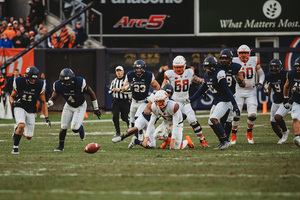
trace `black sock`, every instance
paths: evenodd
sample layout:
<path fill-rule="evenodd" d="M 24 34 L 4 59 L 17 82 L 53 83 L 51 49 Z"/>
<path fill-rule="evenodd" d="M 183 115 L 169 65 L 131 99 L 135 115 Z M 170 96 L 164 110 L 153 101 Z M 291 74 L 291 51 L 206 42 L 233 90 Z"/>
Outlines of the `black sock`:
<path fill-rule="evenodd" d="M 226 122 L 225 125 L 224 130 L 225 128 L 225 132 L 228 138 L 230 137 L 230 135 L 232 128 L 232 123 L 230 122 Z"/>
<path fill-rule="evenodd" d="M 278 128 L 278 124 L 275 122 L 271 122 L 271 125 L 273 130 L 279 138 L 282 138 L 282 133 L 280 129 Z"/>
<path fill-rule="evenodd" d="M 66 136 L 67 130 L 61 129 L 60 133 L 59 134 L 59 145 L 62 147 L 64 147 L 64 141 Z"/>
<path fill-rule="evenodd" d="M 247 131 L 247 133 L 252 132 L 253 128 L 249 128 L 248 126 Z"/>
<path fill-rule="evenodd" d="M 232 129 L 232 133 L 235 134 L 237 134 L 237 129 Z"/>
<path fill-rule="evenodd" d="M 223 145 L 225 141 L 229 142 L 228 139 L 228 137 L 226 136 L 222 136 L 224 137 L 220 137 L 219 140 Z"/>
<path fill-rule="evenodd" d="M 213 124 L 214 128 L 213 129 L 218 138 L 224 137 L 223 136 L 225 133 L 223 126 L 219 123 L 214 125 Z"/>
<path fill-rule="evenodd" d="M 277 120 L 276 122 L 282 130 L 282 132 L 286 132 L 287 130 L 287 128 L 284 120 L 283 119 L 281 120 Z"/>
<path fill-rule="evenodd" d="M 14 139 L 14 146 L 18 146 L 21 138 L 22 136 L 23 135 L 19 135 L 17 134 L 15 132 L 13 137 Z"/>

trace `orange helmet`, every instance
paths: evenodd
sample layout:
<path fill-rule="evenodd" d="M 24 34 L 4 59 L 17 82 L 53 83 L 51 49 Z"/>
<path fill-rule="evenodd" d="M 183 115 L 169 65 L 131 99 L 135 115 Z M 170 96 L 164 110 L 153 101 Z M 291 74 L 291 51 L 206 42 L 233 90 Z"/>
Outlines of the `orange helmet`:
<path fill-rule="evenodd" d="M 180 55 L 178 56 L 176 56 L 173 61 L 173 69 L 176 74 L 181 75 L 185 70 L 186 65 L 186 61 L 184 57 Z"/>

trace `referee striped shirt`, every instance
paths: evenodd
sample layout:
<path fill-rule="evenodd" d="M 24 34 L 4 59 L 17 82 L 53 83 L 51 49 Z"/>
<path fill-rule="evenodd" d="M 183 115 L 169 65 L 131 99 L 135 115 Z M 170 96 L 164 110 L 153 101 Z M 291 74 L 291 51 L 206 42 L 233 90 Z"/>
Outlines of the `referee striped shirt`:
<path fill-rule="evenodd" d="M 126 99 L 130 100 L 131 98 L 131 94 L 130 90 L 128 93 L 128 91 L 126 92 L 122 92 L 122 88 L 124 81 L 124 77 L 122 78 L 115 78 L 111 83 L 109 91 L 109 94 L 112 94 L 115 99 Z M 119 88 L 120 90 L 120 92 L 112 91 L 113 88 Z"/>

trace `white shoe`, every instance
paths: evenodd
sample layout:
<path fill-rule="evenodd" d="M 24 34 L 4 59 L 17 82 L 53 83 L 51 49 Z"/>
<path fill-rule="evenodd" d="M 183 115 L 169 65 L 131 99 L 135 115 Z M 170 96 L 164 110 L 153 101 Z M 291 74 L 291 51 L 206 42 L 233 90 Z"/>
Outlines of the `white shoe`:
<path fill-rule="evenodd" d="M 287 130 L 286 132 L 282 132 L 282 137 L 278 142 L 277 144 L 282 144 L 286 142 L 288 138 L 289 132 L 291 131 Z"/>
<path fill-rule="evenodd" d="M 40 118 L 45 118 L 45 116 L 46 115 L 42 114 L 41 113 Z"/>
<path fill-rule="evenodd" d="M 116 143 L 122 141 L 121 137 L 119 135 L 118 137 L 114 137 L 112 140 L 113 143 Z"/>
<path fill-rule="evenodd" d="M 231 139 L 231 145 L 235 145 L 236 144 L 236 140 L 232 141 Z"/>
<path fill-rule="evenodd" d="M 131 141 L 129 145 L 128 146 L 129 149 L 133 148 L 136 144 L 135 145 L 135 140 L 138 138 L 135 136 L 133 136 Z"/>
<path fill-rule="evenodd" d="M 296 145 L 300 147 L 300 136 L 296 136 L 293 141 L 295 144 Z"/>

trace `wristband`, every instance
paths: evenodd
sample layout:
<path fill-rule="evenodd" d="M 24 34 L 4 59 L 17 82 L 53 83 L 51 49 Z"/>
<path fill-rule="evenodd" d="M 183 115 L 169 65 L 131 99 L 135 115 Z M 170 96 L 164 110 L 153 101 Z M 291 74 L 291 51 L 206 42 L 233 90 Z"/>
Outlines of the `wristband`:
<path fill-rule="evenodd" d="M 93 100 L 95 101 L 92 101 L 92 103 L 94 110 L 95 110 L 99 109 L 97 100 Z"/>

